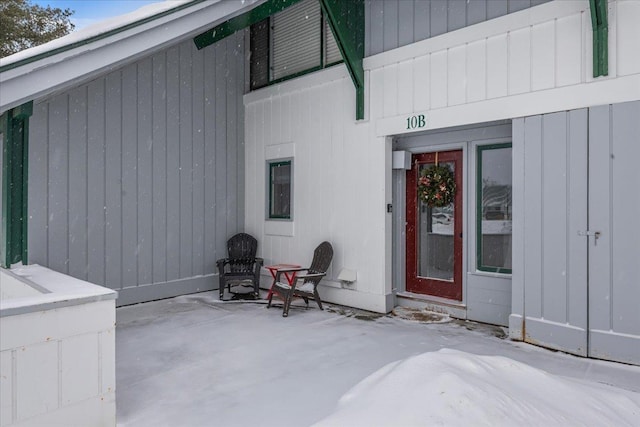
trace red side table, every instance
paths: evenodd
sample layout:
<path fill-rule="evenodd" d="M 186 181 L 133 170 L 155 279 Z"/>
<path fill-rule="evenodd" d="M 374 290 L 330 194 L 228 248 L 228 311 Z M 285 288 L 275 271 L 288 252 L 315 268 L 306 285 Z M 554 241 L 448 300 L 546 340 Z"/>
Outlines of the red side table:
<path fill-rule="evenodd" d="M 274 290 L 274 286 L 276 282 L 276 277 L 278 269 L 287 269 L 300 268 L 300 265 L 288 264 L 278 264 L 274 265 L 266 266 L 264 267 L 269 270 L 272 276 L 273 280 L 272 284 L 266 297 L 268 300 L 273 294 L 278 292 Z M 284 275 L 286 278 L 289 285 L 293 285 L 297 274 L 297 270 L 292 272 L 285 272 Z"/>

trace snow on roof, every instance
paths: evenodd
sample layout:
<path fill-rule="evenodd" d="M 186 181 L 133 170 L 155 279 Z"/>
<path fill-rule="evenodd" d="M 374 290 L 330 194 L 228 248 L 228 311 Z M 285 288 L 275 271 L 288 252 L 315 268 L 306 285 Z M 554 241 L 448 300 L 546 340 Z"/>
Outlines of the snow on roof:
<path fill-rule="evenodd" d="M 56 40 L 15 54 L 0 60 L 0 113 L 30 101 L 36 101 L 51 94 L 71 88 L 125 64 L 130 63 L 193 37 L 235 16 L 251 9 L 266 0 L 171 0 L 145 6 L 133 12 L 100 22 Z"/>
<path fill-rule="evenodd" d="M 161 2 L 146 5 L 134 11 L 98 22 L 59 38 L 43 44 L 16 53 L 7 57 L 0 59 L 0 66 L 4 66 L 25 60 L 58 49 L 73 45 L 125 27 L 140 21 L 143 21 L 171 10 L 185 4 L 194 2 L 194 0 L 166 0 Z"/>

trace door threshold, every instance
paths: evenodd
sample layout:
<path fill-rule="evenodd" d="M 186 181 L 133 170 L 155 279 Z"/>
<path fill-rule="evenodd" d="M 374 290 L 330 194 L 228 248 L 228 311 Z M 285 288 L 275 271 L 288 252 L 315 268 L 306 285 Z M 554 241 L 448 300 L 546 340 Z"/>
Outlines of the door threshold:
<path fill-rule="evenodd" d="M 443 313 L 455 318 L 466 320 L 467 316 L 466 310 L 466 305 L 459 301 L 439 297 L 408 292 L 396 292 L 397 302 L 397 306 L 419 309 L 424 309 L 439 313 Z"/>

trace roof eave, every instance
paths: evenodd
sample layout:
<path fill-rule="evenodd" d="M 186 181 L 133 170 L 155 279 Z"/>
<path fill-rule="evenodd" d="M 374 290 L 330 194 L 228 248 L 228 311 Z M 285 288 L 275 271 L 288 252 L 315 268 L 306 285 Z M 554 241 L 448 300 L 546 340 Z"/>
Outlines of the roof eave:
<path fill-rule="evenodd" d="M 28 62 L 0 73 L 0 84 L 3 88 L 0 92 L 0 114 L 25 102 L 35 100 L 74 86 L 81 81 L 86 81 L 120 66 L 134 61 L 182 41 L 190 39 L 212 25 L 221 22 L 236 14 L 245 12 L 258 4 L 261 0 L 247 0 L 235 2 L 228 1 L 214 2 L 198 2 L 181 9 L 149 21 L 72 48 Z"/>

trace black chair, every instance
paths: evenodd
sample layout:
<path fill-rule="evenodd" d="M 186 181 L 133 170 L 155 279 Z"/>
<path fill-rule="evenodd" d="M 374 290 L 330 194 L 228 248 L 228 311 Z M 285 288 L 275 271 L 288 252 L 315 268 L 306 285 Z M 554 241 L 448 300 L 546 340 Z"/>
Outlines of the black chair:
<path fill-rule="evenodd" d="M 316 302 L 321 310 L 323 310 L 321 299 L 317 291 L 317 287 L 323 277 L 325 276 L 333 257 L 333 249 L 330 243 L 325 241 L 320 244 L 315 250 L 312 262 L 310 268 L 303 268 L 281 269 L 277 271 L 276 275 L 274 288 L 275 292 L 281 295 L 284 300 L 283 316 L 287 318 L 292 299 L 296 297 L 301 297 L 305 302 L 308 309 L 309 298 L 313 298 Z M 294 272 L 307 271 L 307 274 L 298 275 L 291 286 L 280 281 L 280 278 L 283 273 Z M 267 307 L 268 309 L 271 305 L 273 294 L 270 294 Z"/>
<path fill-rule="evenodd" d="M 243 233 L 239 233 L 230 238 L 227 242 L 228 258 L 218 259 L 217 266 L 219 274 L 219 296 L 221 301 L 223 299 L 224 289 L 227 288 L 231 293 L 231 284 L 236 284 L 246 281 L 250 281 L 253 286 L 253 298 L 259 298 L 259 292 L 260 271 L 263 264 L 263 258 L 256 257 L 257 249 L 257 240 L 249 234 Z"/>

